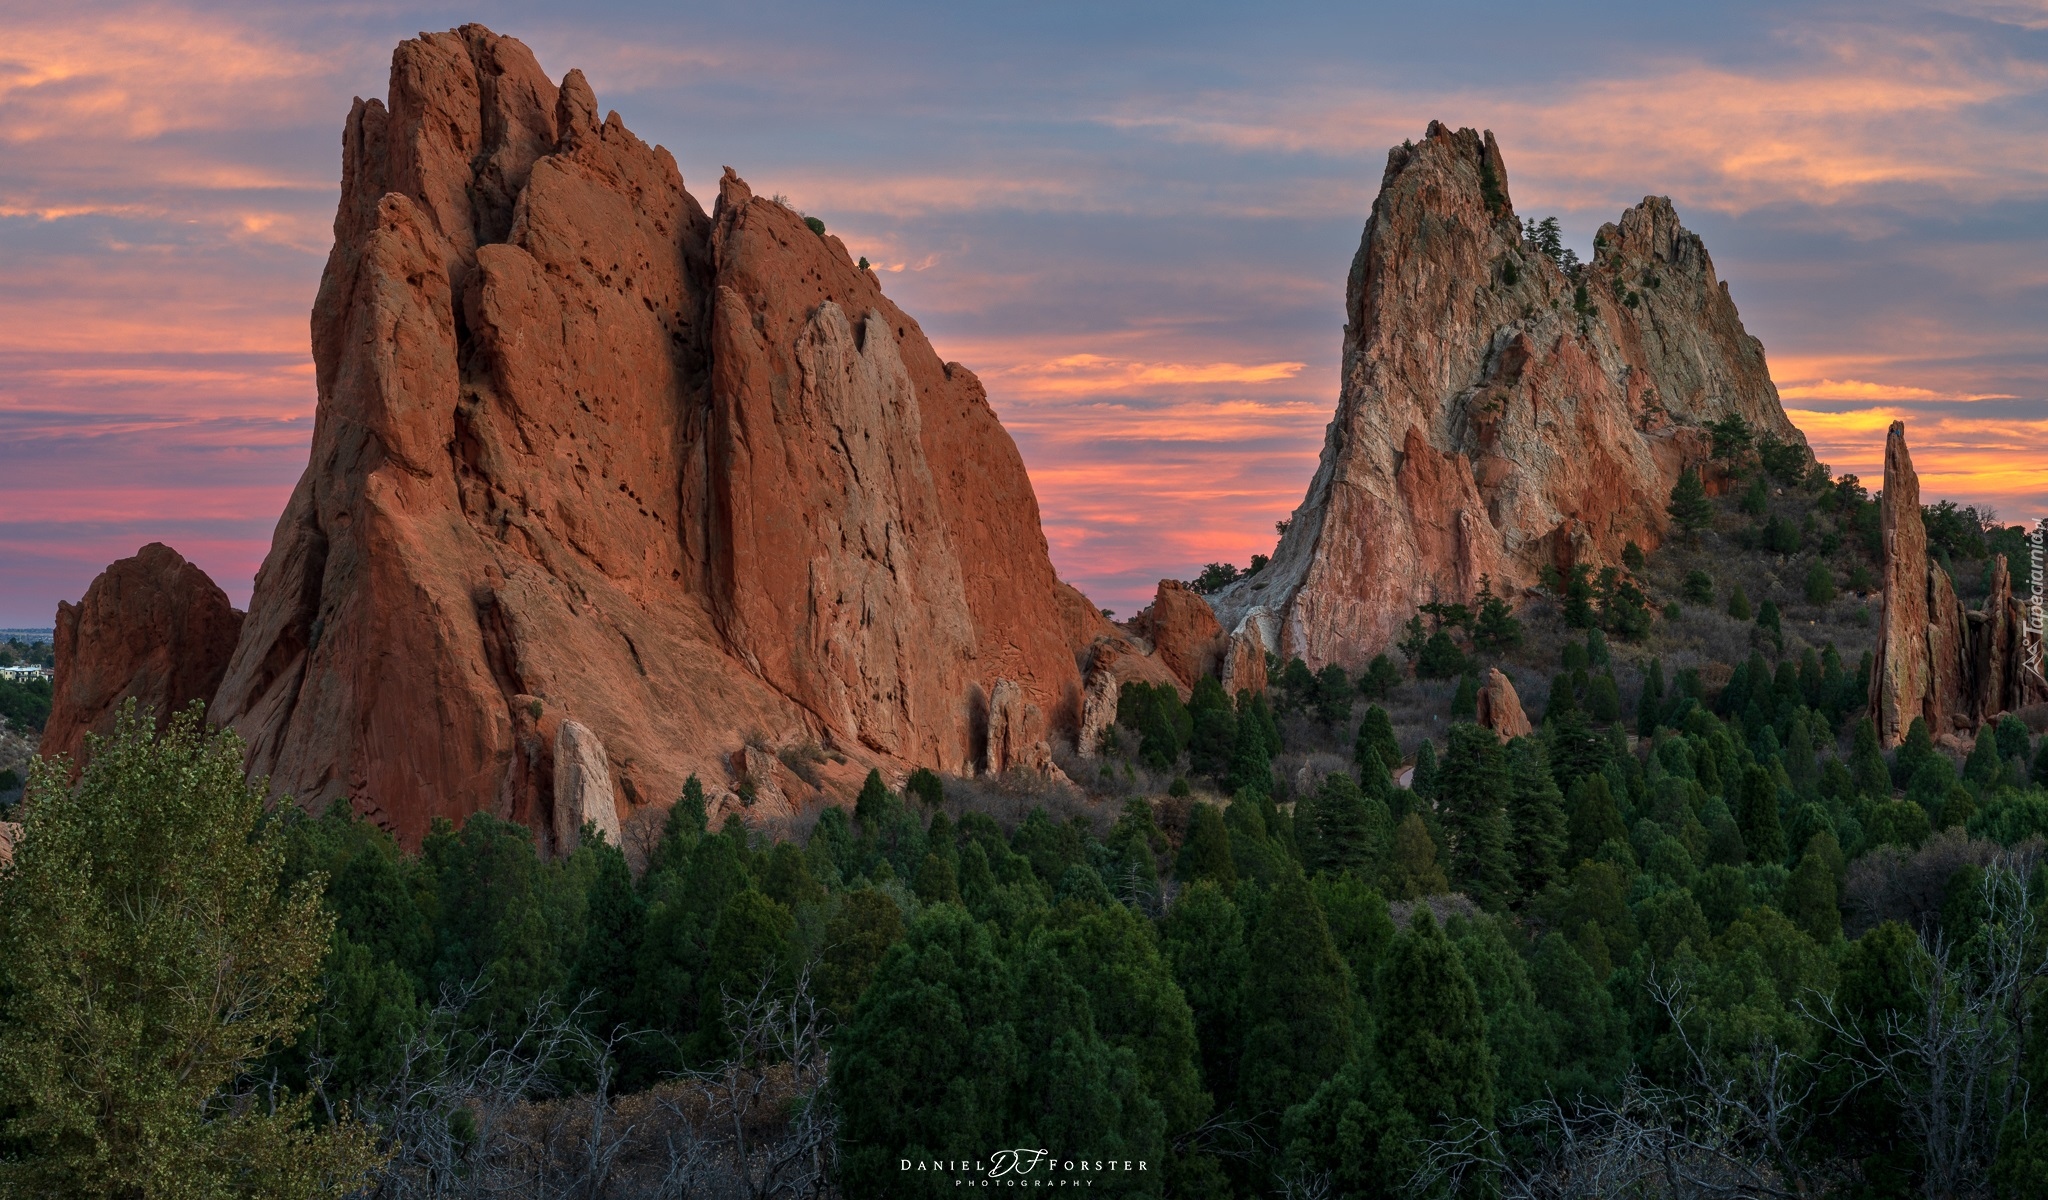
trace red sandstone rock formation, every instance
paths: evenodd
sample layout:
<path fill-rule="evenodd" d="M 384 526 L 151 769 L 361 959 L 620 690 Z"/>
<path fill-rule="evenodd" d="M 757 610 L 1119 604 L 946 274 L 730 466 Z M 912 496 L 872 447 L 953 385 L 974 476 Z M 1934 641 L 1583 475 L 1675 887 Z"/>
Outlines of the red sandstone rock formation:
<path fill-rule="evenodd" d="M 1509 196 L 1506 170 L 1492 136 L 1432 124 L 1424 140 L 1393 149 L 1349 280 L 1341 396 L 1316 475 L 1267 568 L 1214 597 L 1226 627 L 1261 605 L 1275 614 L 1279 656 L 1357 665 L 1386 648 L 1419 602 L 1469 599 L 1487 575 L 1499 592 L 1533 581 L 1547 561 L 1615 562 L 1627 541 L 1654 548 L 1669 523 L 1663 507 L 1681 469 L 1706 459 L 1705 425 L 1732 412 L 1781 439 L 1800 439 L 1782 411 L 1758 342 L 1746 334 L 1698 236 L 1682 228 L 1668 200 L 1651 196 L 1599 232 L 1593 259 L 1573 278 L 1524 241 Z"/>
<path fill-rule="evenodd" d="M 2011 590 L 2008 567 L 2001 555 L 1994 562 L 1992 590 L 1982 611 L 1964 610 L 1945 571 L 1929 559 L 1918 482 L 1907 447 L 1904 422 L 1893 422 L 1888 433 L 1880 514 L 1884 555 L 1882 616 L 1871 682 L 1870 711 L 1884 746 L 1900 744 L 1915 718 L 1925 718 L 1931 735 L 1945 744 L 1960 745 L 1968 740 L 1959 737 L 1998 715 L 2048 701 L 2048 689 L 2039 652 L 2025 637 L 2025 613 Z"/>
<path fill-rule="evenodd" d="M 1484 686 L 1480 690 L 1477 697 L 1476 720 L 1478 724 L 1495 732 L 1500 741 L 1504 743 L 1514 738 L 1531 734 L 1533 729 L 1510 679 L 1497 669 L 1490 669 Z"/>
<path fill-rule="evenodd" d="M 311 461 L 281 520 L 214 710 L 250 742 L 252 769 L 312 807 L 341 796 L 414 842 L 432 819 L 486 809 L 546 831 L 555 826 L 559 747 L 523 710 L 539 698 L 549 721 L 574 720 L 602 746 L 621 809 L 672 801 L 693 771 L 719 796 L 746 730 L 780 744 L 819 741 L 885 770 L 974 768 L 979 700 L 1004 679 L 1055 726 L 1073 728 L 1081 683 L 1074 650 L 1109 631 L 1092 606 L 1054 578 L 1024 465 L 972 373 L 944 361 L 840 243 L 727 173 L 711 215 L 685 190 L 672 157 L 600 111 L 580 72 L 552 84 L 524 45 L 474 25 L 401 43 L 393 58 L 388 103 L 358 101 L 346 122 L 336 237 L 311 320 L 319 404 Z"/>
<path fill-rule="evenodd" d="M 1200 677 L 1218 675 L 1229 641 L 1207 599 L 1184 582 L 1165 578 L 1159 582 L 1154 603 L 1132 620 L 1133 629 L 1152 643 L 1154 656 L 1174 675 L 1185 693 Z"/>
<path fill-rule="evenodd" d="M 82 755 L 87 735 L 110 733 L 117 709 L 130 698 L 156 713 L 159 726 L 194 700 L 211 703 L 234 651 L 244 615 L 232 608 L 225 593 L 201 570 L 166 545 L 151 542 L 132 557 L 114 562 L 92 582 L 79 604 L 59 603 L 55 626 L 55 673 L 53 703 L 40 748 L 45 756 Z"/>

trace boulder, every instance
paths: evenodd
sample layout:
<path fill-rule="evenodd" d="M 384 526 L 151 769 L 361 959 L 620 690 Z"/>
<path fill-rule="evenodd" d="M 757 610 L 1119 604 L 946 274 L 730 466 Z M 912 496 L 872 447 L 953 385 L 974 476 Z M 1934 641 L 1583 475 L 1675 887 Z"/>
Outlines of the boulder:
<path fill-rule="evenodd" d="M 1478 693 L 1476 714 L 1477 724 L 1494 731 L 1501 742 L 1533 733 L 1533 729 L 1510 679 L 1497 669 L 1490 669 L 1485 683 Z"/>
<path fill-rule="evenodd" d="M 971 371 L 945 361 L 839 242 L 726 171 L 710 214 L 685 187 L 672 156 L 605 114 L 579 71 L 552 82 L 521 42 L 472 25 L 403 42 L 393 55 L 388 101 L 357 101 L 346 122 L 335 238 L 311 318 L 318 410 L 308 467 L 283 513 L 214 707 L 249 743 L 251 769 L 315 809 L 340 796 L 414 845 L 433 820 L 485 809 L 545 829 L 554 807 L 553 743 L 518 711 L 539 696 L 600 738 L 624 804 L 669 803 L 692 773 L 719 795 L 738 783 L 732 756 L 751 732 L 775 744 L 830 743 L 859 768 L 973 770 L 981 691 L 999 677 L 1066 729 L 1078 719 L 1081 653 L 1107 622 L 1054 575 L 1025 466 Z"/>
<path fill-rule="evenodd" d="M 986 774 L 999 777 L 1017 771 L 1050 777 L 1063 775 L 1054 763 L 1044 713 L 1013 680 L 997 680 L 989 695 L 987 744 L 982 770 Z"/>
<path fill-rule="evenodd" d="M 1225 693 L 1232 697 L 1246 691 L 1256 694 L 1264 691 L 1268 683 L 1267 644 L 1264 629 L 1269 620 L 1266 610 L 1259 608 L 1246 615 L 1229 637 L 1221 670 L 1221 679 Z"/>
<path fill-rule="evenodd" d="M 1104 666 L 1096 666 L 1089 669 L 1083 693 L 1077 737 L 1077 751 L 1083 758 L 1096 757 L 1101 735 L 1116 723 L 1120 684 L 1114 671 Z"/>
<path fill-rule="evenodd" d="M 552 827 L 555 851 L 563 856 L 573 852 L 580 842 L 580 832 L 585 824 L 593 824 L 613 847 L 622 846 L 620 822 L 608 759 L 603 744 L 591 730 L 574 720 L 562 720 L 554 741 Z"/>
<path fill-rule="evenodd" d="M 1153 652 L 1185 689 L 1191 689 L 1200 677 L 1218 675 L 1229 640 L 1224 634 L 1213 609 L 1203 595 L 1179 580 L 1160 580 L 1153 604 L 1134 618 L 1133 628 L 1152 643 Z"/>
<path fill-rule="evenodd" d="M 52 708 L 41 743 L 41 754 L 82 756 L 87 735 L 110 733 L 117 710 L 129 698 L 155 713 L 159 727 L 194 700 L 211 705 L 233 654 L 244 618 L 206 573 L 164 544 L 150 543 L 132 557 L 111 564 L 92 582 L 79 603 L 59 603 L 55 624 L 55 672 Z"/>
<path fill-rule="evenodd" d="M 1486 578 L 1498 595 L 1516 595 L 1548 566 L 1617 564 L 1627 541 L 1652 550 L 1668 530 L 1668 494 L 1683 469 L 1708 463 L 1708 424 L 1733 413 L 1780 440 L 1803 440 L 1783 412 L 1759 342 L 1748 335 L 1698 236 L 1683 228 L 1669 200 L 1650 196 L 1597 233 L 1593 260 L 1571 275 L 1524 239 L 1494 136 L 1432 123 L 1423 140 L 1393 148 L 1349 278 L 1341 390 L 1317 471 L 1267 567 L 1211 597 L 1228 628 L 1257 606 L 1270 609 L 1278 627 L 1269 648 L 1282 658 L 1357 666 L 1390 646 L 1419 603 L 1470 600 Z"/>

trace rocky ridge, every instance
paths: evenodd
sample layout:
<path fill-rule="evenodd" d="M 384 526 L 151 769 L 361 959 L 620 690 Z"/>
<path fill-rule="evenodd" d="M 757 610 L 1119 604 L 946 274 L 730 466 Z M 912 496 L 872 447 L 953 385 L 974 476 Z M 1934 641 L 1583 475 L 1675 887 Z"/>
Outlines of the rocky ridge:
<path fill-rule="evenodd" d="M 1994 717 L 2048 701 L 2048 685 L 2039 647 L 2027 641 L 2025 608 L 2013 594 L 2008 566 L 2002 554 L 1994 560 L 1991 590 L 1981 610 L 1964 609 L 1946 572 L 1929 557 L 1918 479 L 1910 457 L 1903 422 L 1893 422 L 1888 431 L 1880 509 L 1883 552 L 1882 613 L 1871 683 L 1870 709 L 1883 746 L 1898 746 L 1916 718 L 1924 718 L 1931 736 L 1949 745 L 1963 745 L 1966 736 Z"/>
<path fill-rule="evenodd" d="M 762 747 L 802 750 L 823 793 L 851 795 L 871 765 L 889 773 L 1049 768 L 1052 740 L 1078 731 L 1085 663 L 1159 675 L 1158 665 L 1053 572 L 1024 464 L 971 371 L 942 359 L 840 242 L 726 171 L 710 213 L 685 188 L 673 158 L 600 110 L 580 71 L 553 83 L 519 41 L 474 25 L 401 43 L 393 55 L 388 101 L 357 100 L 346 122 L 335 239 L 311 318 L 319 406 L 309 464 L 279 522 L 238 637 L 215 629 L 194 661 L 220 655 L 219 685 L 188 688 L 248 741 L 251 770 L 310 808 L 341 799 L 415 843 L 433 819 L 484 810 L 526 824 L 561 849 L 587 820 L 614 836 L 639 807 L 670 803 L 693 772 L 719 805 L 770 818 L 817 794 Z M 90 635 L 59 651 L 59 679 L 79 681 L 104 654 Z"/>
<path fill-rule="evenodd" d="M 1261 608 L 1275 635 L 1267 644 L 1282 656 L 1355 667 L 1389 646 L 1418 603 L 1470 599 L 1489 576 L 1496 591 L 1533 584 L 1544 564 L 1613 563 L 1630 539 L 1652 550 L 1669 524 L 1664 505 L 1679 473 L 1709 457 L 1706 425 L 1732 412 L 1783 441 L 1803 440 L 1784 414 L 1758 342 L 1748 335 L 1698 236 L 1683 228 L 1668 199 L 1649 197 L 1598 232 L 1593 260 L 1571 275 L 1525 240 L 1509 194 L 1507 170 L 1493 136 L 1431 123 L 1424 140 L 1393 148 L 1349 278 L 1340 398 L 1316 474 L 1267 567 L 1213 597 L 1222 625 L 1234 631 Z"/>

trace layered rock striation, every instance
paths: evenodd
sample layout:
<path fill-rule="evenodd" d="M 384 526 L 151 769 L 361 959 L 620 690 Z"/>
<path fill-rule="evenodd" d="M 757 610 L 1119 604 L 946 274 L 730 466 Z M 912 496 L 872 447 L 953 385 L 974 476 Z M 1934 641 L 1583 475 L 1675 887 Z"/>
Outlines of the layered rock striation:
<path fill-rule="evenodd" d="M 2001 714 L 2048 701 L 2048 685 L 2039 647 L 2026 637 L 2026 610 L 2012 592 L 2008 566 L 2001 554 L 1993 563 L 1992 586 L 1981 610 L 1964 609 L 1946 572 L 1929 557 L 1918 479 L 1910 457 L 1903 422 L 1893 422 L 1888 431 L 1880 511 L 1883 552 L 1882 615 L 1871 681 L 1870 710 L 1882 743 L 1888 747 L 1902 743 L 1914 719 L 1923 719 L 1937 740 L 1957 739 Z"/>
<path fill-rule="evenodd" d="M 1114 628 L 1053 573 L 1024 464 L 970 371 L 944 360 L 839 242 L 727 172 L 709 214 L 685 187 L 672 157 L 601 111 L 579 71 L 552 83 L 523 44 L 474 25 L 402 43 L 393 56 L 388 101 L 357 101 L 346 122 L 335 238 L 311 319 L 319 405 L 309 464 L 281 518 L 212 709 L 249 742 L 251 769 L 310 807 L 341 798 L 415 842 L 434 818 L 487 810 L 565 839 L 588 820 L 611 833 L 636 805 L 671 802 L 692 772 L 728 795 L 742 741 L 828 746 L 864 765 L 969 772 L 989 757 L 990 692 L 1007 682 L 1004 738 L 1035 721 L 1072 731 L 1080 716 L 1080 657 Z M 997 747 L 1003 762 L 1040 761 L 1035 742 Z"/>
<path fill-rule="evenodd" d="M 1509 195 L 1507 171 L 1492 135 L 1432 123 L 1423 141 L 1393 148 L 1349 278 L 1340 397 L 1316 474 L 1267 568 L 1214 597 L 1224 627 L 1234 628 L 1256 608 L 1269 610 L 1280 656 L 1356 665 L 1389 646 L 1418 603 L 1470 599 L 1488 576 L 1497 592 L 1535 580 L 1544 564 L 1614 563 L 1629 540 L 1652 549 L 1669 525 L 1664 505 L 1681 470 L 1706 462 L 1711 442 L 1703 427 L 1732 412 L 1780 440 L 1802 440 L 1782 410 L 1758 340 L 1747 335 L 1699 237 L 1682 227 L 1668 199 L 1649 197 L 1598 232 L 1592 261 L 1571 274 L 1525 240 Z"/>
<path fill-rule="evenodd" d="M 51 710 L 39 748 L 44 756 L 70 755 L 82 763 L 88 736 L 110 734 L 118 710 L 129 700 L 154 713 L 159 727 L 192 702 L 212 702 L 237 645 L 244 617 L 205 572 L 162 543 L 150 543 L 131 557 L 112 563 L 91 584 L 78 604 L 59 603 L 54 630 L 55 673 Z"/>

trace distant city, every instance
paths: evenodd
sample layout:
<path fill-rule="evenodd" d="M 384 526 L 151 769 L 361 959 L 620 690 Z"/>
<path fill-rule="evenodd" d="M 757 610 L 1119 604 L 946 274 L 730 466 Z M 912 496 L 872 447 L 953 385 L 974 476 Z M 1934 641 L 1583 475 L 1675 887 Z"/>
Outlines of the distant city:
<path fill-rule="evenodd" d="M 0 628 L 0 641 L 17 640 L 30 643 L 47 643 L 53 641 L 54 631 L 52 627 L 41 627 L 39 628 Z"/>

